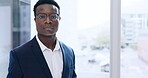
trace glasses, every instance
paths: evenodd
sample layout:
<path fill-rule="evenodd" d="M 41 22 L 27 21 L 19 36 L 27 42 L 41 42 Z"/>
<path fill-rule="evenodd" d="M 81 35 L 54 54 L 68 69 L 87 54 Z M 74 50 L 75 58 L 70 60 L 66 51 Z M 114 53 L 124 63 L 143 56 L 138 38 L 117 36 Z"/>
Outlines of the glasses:
<path fill-rule="evenodd" d="M 60 19 L 59 14 L 49 14 L 49 15 L 42 13 L 41 13 L 37 15 L 37 18 L 43 21 L 45 21 L 47 18 L 48 16 L 51 21 L 55 21 L 59 19 L 59 17 Z"/>

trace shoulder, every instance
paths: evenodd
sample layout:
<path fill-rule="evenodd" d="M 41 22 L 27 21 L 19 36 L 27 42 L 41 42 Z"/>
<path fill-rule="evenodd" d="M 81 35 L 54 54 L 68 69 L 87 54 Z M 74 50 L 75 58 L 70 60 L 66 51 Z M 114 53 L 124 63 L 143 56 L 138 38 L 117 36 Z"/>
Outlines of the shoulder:
<path fill-rule="evenodd" d="M 22 52 L 26 52 L 31 49 L 31 47 L 35 42 L 36 39 L 34 38 L 31 40 L 30 40 L 27 42 L 18 46 L 11 50 L 11 52 L 16 52 L 17 54 L 17 52 L 21 53 Z"/>
<path fill-rule="evenodd" d="M 71 48 L 71 47 L 60 41 L 59 40 L 60 47 L 64 49 L 74 50 Z"/>
<path fill-rule="evenodd" d="M 74 52 L 72 48 L 69 46 L 60 41 L 59 40 L 60 46 L 61 48 L 64 53 L 70 56 L 74 56 Z"/>

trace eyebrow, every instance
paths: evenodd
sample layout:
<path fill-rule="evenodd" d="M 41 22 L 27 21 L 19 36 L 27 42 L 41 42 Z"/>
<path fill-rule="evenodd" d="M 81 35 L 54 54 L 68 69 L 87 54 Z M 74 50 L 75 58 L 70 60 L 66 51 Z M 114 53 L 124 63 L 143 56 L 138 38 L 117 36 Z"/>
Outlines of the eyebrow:
<path fill-rule="evenodd" d="M 55 14 L 60 15 L 57 13 L 50 13 L 50 14 L 44 13 L 38 13 L 37 15 L 41 14 L 45 14 L 48 15 Z"/>

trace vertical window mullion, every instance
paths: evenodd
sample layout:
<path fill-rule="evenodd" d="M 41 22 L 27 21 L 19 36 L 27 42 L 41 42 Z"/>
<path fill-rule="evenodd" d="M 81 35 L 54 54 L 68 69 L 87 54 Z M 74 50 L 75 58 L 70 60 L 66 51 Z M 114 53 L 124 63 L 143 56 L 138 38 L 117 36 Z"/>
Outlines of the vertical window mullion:
<path fill-rule="evenodd" d="M 111 0 L 110 3 L 111 3 L 110 14 L 110 40 L 111 44 L 110 45 L 111 49 L 110 52 L 111 50 L 110 57 L 110 78 L 120 78 L 120 33 L 121 25 L 120 27 L 121 23 L 121 0 Z"/>

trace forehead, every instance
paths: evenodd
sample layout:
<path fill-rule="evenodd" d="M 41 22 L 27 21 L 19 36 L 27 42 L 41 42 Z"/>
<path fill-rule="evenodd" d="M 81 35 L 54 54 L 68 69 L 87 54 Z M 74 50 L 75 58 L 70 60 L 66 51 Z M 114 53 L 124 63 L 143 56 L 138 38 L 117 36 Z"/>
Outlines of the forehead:
<path fill-rule="evenodd" d="M 54 5 L 50 4 L 43 4 L 39 5 L 36 9 L 36 12 L 58 12 L 58 8 Z"/>

